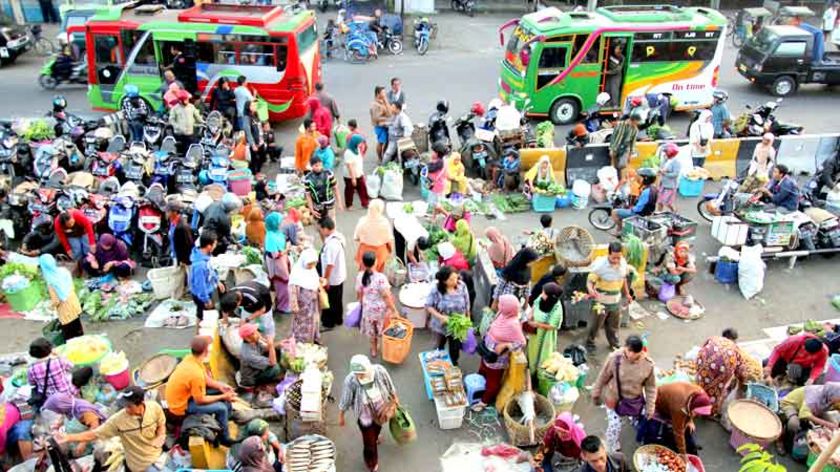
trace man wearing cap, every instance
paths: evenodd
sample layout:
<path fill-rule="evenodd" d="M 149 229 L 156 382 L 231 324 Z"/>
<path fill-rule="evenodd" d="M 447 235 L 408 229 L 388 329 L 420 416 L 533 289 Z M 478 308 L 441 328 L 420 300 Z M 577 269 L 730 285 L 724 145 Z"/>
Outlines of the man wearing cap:
<path fill-rule="evenodd" d="M 181 417 L 193 414 L 208 414 L 214 416 L 221 427 L 221 435 L 220 444 L 228 446 L 232 444 L 229 434 L 228 422 L 231 412 L 231 406 L 230 401 L 234 399 L 235 393 L 231 387 L 214 379 L 204 365 L 209 356 L 209 349 L 210 341 L 207 337 L 195 336 L 190 343 L 191 353 L 180 362 L 167 381 L 164 395 L 169 412 L 172 416 Z"/>
<path fill-rule="evenodd" d="M 243 343 L 240 353 L 240 384 L 244 387 L 252 387 L 277 381 L 281 373 L 281 369 L 277 362 L 277 358 L 273 343 L 273 336 L 261 336 L 255 324 L 246 323 L 239 326 L 239 333 Z"/>
<path fill-rule="evenodd" d="M 162 407 L 158 403 L 145 399 L 145 392 L 141 387 L 131 386 L 121 392 L 118 396 L 122 409 L 108 419 L 104 424 L 93 430 L 75 434 L 62 435 L 58 433 L 57 438 L 60 443 L 85 442 L 119 437 L 124 449 L 125 459 L 125 467 L 128 472 L 162 472 L 166 457 L 162 449 L 166 438 L 165 417 Z"/>

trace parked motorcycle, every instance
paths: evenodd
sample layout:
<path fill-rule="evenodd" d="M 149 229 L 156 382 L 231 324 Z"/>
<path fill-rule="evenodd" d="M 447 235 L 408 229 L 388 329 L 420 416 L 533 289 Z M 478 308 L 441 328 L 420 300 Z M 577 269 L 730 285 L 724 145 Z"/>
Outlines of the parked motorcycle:
<path fill-rule="evenodd" d="M 123 241 L 128 247 L 132 247 L 134 239 L 132 228 L 135 212 L 135 202 L 133 198 L 127 195 L 118 195 L 112 198 L 112 203 L 109 210 L 108 217 L 108 226 L 114 236 L 118 239 Z"/>
<path fill-rule="evenodd" d="M 441 141 L 447 145 L 451 145 L 449 126 L 449 118 L 447 114 L 449 109 L 448 101 L 444 100 L 439 100 L 436 106 L 436 111 L 429 117 L 428 133 L 430 145 Z"/>
<path fill-rule="evenodd" d="M 165 133 L 166 127 L 166 123 L 157 116 L 148 116 L 143 128 L 143 141 L 148 149 L 157 149 L 160 145 Z"/>
<path fill-rule="evenodd" d="M 430 46 L 431 40 L 436 31 L 437 25 L 431 22 L 428 17 L 423 17 L 414 21 L 414 45 L 419 55 L 425 55 Z"/>
<path fill-rule="evenodd" d="M 381 32 L 378 36 L 378 47 L 381 49 L 386 49 L 393 55 L 398 55 L 402 53 L 404 48 L 401 38 L 390 30 L 388 27 L 383 27 Z"/>
<path fill-rule="evenodd" d="M 459 12 L 463 12 L 470 17 L 474 17 L 475 0 L 451 0 L 451 7 L 453 11 Z"/>
<path fill-rule="evenodd" d="M 163 221 L 166 204 L 165 200 L 166 190 L 158 183 L 153 183 L 147 191 L 144 197 L 138 202 L 137 215 L 138 242 L 140 242 L 141 264 L 146 267 L 156 268 L 169 264 L 168 251 L 166 247 L 165 231 Z"/>
<path fill-rule="evenodd" d="M 162 186 L 164 191 L 168 190 L 170 187 L 170 180 L 174 173 L 173 164 L 175 160 L 171 158 L 174 154 L 164 150 L 160 150 L 153 153 L 153 169 L 151 179 L 151 184 L 158 184 Z"/>
<path fill-rule="evenodd" d="M 54 68 L 57 58 L 54 56 L 47 59 L 41 69 L 38 81 L 40 86 L 47 90 L 53 90 L 63 83 L 70 84 L 88 85 L 88 70 L 86 61 L 82 61 L 73 63 L 69 74 L 65 75 L 58 75 L 54 73 Z"/>
<path fill-rule="evenodd" d="M 774 114 L 783 100 L 781 97 L 776 100 L 767 102 L 755 108 L 747 104 L 744 111 L 734 122 L 733 129 L 737 136 L 742 137 L 759 137 L 768 132 L 772 132 L 775 136 L 792 135 L 800 135 L 803 131 L 803 126 L 795 124 L 782 122 L 777 119 Z"/>
<path fill-rule="evenodd" d="M 18 136 L 12 131 L 10 127 L 0 126 L 0 175 L 7 181 L 1 186 L 9 190 L 16 183 L 18 172 L 15 168 L 18 158 Z"/>
<path fill-rule="evenodd" d="M 420 181 L 420 172 L 422 165 L 421 158 L 416 145 L 411 137 L 400 138 L 398 142 L 398 153 L 400 157 L 401 164 L 405 174 L 413 185 L 418 185 Z"/>
<path fill-rule="evenodd" d="M 173 168 L 175 189 L 177 193 L 182 194 L 188 191 L 196 191 L 197 180 L 197 174 L 198 168 L 203 159 L 204 153 L 203 147 L 199 144 L 192 144 L 183 159 L 175 160 L 175 164 Z"/>

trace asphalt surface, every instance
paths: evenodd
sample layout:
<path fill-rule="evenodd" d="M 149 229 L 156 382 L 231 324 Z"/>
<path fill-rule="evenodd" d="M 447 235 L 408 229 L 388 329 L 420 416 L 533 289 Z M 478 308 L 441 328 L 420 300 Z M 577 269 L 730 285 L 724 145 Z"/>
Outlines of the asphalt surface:
<path fill-rule="evenodd" d="M 453 116 L 465 110 L 476 100 L 486 102 L 495 95 L 500 51 L 496 28 L 507 16 L 479 15 L 473 19 L 445 14 L 434 19 L 440 24 L 440 34 L 426 57 L 419 57 L 409 44 L 402 56 L 394 57 L 386 55 L 369 64 L 353 66 L 338 60 L 324 64 L 327 89 L 338 99 L 343 119 L 357 118 L 365 131 L 369 131 L 368 107 L 375 84 L 386 85 L 390 76 L 402 77 L 410 115 L 415 121 L 425 120 L 439 98 L 449 99 Z M 622 336 L 632 332 L 649 334 L 652 357 L 664 368 L 670 368 L 674 355 L 685 352 L 729 326 L 737 328 L 743 340 L 764 339 L 761 329 L 809 319 L 822 320 L 838 316 L 828 302 L 840 289 L 836 274 L 836 259 L 815 258 L 801 261 L 792 271 L 782 262 L 768 262 L 764 291 L 756 298 L 747 302 L 735 287 L 716 284 L 702 256 L 716 253 L 719 245 L 709 237 L 710 225 L 704 222 L 699 225 L 695 251 L 701 271 L 689 290 L 707 309 L 704 319 L 688 323 L 669 317 L 661 320 L 654 314 L 663 307 L 652 304 L 652 315 L 622 331 Z M 462 429 L 444 432 L 437 428 L 434 406 L 425 396 L 416 353 L 432 348 L 429 334 L 421 330 L 415 334 L 411 355 L 403 366 L 389 366 L 402 399 L 417 421 L 419 441 L 401 448 L 388 438 L 380 448 L 381 470 L 440 470 L 439 456 L 456 441 L 506 441 L 502 428 L 478 428 L 466 420 Z M 53 93 L 41 90 L 36 81 L 41 59 L 34 56 L 23 57 L 16 65 L 0 70 L 0 117 L 33 116 L 47 111 Z M 190 330 L 145 330 L 140 319 L 125 322 L 87 323 L 87 333 L 107 333 L 135 364 L 161 349 L 185 347 L 191 335 Z M 823 87 L 806 87 L 784 103 L 780 114 L 784 119 L 802 123 L 808 132 L 833 132 L 838 96 Z M 706 470 L 733 471 L 738 469 L 738 458 L 728 445 L 728 436 L 717 424 L 701 421 L 698 428 Z M 336 396 L 350 356 L 367 351 L 368 341 L 355 331 L 340 328 L 322 336 L 330 351 L 330 366 L 337 378 Z M 343 430 L 338 429 L 334 404 L 328 414 L 329 436 L 335 440 L 339 449 L 338 471 L 362 471 L 361 440 L 351 419 Z M 728 49 L 721 72 L 721 86 L 729 91 L 734 113 L 737 104 L 766 101 L 772 97 L 749 86 L 732 68 L 734 53 Z M 0 343 L 10 352 L 24 350 L 43 327 L 38 323 L 0 319 Z M 492 222 L 480 217 L 474 222 L 477 233 L 493 223 L 511 237 L 538 224 L 537 215 L 527 212 Z M 575 407 L 590 433 L 602 434 L 605 429 L 604 411 L 594 408 L 585 393 Z M 587 228 L 586 211 L 556 210 L 555 227 L 578 224 Z M 72 111 L 88 112 L 82 87 L 61 87 Z M 339 230 L 350 237 L 362 210 L 339 213 Z M 585 329 L 562 333 L 558 348 L 562 351 L 570 343 L 583 343 Z M 297 122 L 278 125 L 279 138 L 290 150 Z M 697 219 L 693 199 L 679 199 L 682 214 Z M 606 342 L 601 338 L 598 352 L 589 360 L 596 371 L 606 353 Z M 461 363 L 466 373 L 476 371 L 477 359 L 466 357 Z M 624 447 L 629 452 L 635 447 L 629 428 L 625 428 Z M 280 319 L 277 333 L 288 334 L 288 319 Z M 406 184 L 406 199 L 418 198 L 417 189 Z M 592 230 L 597 242 L 609 242 L 609 235 Z M 673 128 L 680 130 L 685 117 L 678 117 Z M 352 290 L 346 288 L 346 302 L 350 302 Z M 789 470 L 804 470 L 804 466 L 792 466 Z"/>

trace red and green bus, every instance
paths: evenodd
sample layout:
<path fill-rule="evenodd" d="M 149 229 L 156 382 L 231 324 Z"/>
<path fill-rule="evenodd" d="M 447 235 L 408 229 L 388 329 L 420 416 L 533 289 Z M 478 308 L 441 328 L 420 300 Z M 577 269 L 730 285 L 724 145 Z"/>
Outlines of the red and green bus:
<path fill-rule="evenodd" d="M 234 5 L 206 3 L 183 11 L 167 10 L 155 5 L 103 11 L 90 18 L 85 26 L 89 80 L 88 98 L 94 110 L 118 110 L 124 97 L 124 87 L 130 83 L 137 86 L 143 99 L 155 110 L 162 107 L 162 70 L 174 61 L 170 47 L 176 45 L 195 67 L 198 89 L 206 101 L 221 77 L 235 81 L 239 75 L 246 77 L 250 87 L 268 104 L 269 120 L 276 121 L 303 116 L 306 111 L 304 102 L 321 78 L 321 64 L 315 16 L 312 11 L 292 9 L 281 6 Z"/>
<path fill-rule="evenodd" d="M 562 12 L 555 8 L 548 8 L 505 23 L 499 30 L 504 51 L 498 90 L 504 100 L 526 110 L 529 115 L 547 117 L 557 124 L 566 124 L 575 121 L 580 113 L 594 107 L 598 93 L 613 91 L 619 97 L 611 97 L 613 109 L 618 109 L 629 96 L 668 93 L 677 99 L 677 109 L 688 109 L 709 106 L 712 102 L 712 94 L 717 85 L 725 38 L 726 18 L 717 11 L 707 8 L 685 8 L 669 5 L 619 6 L 598 8 L 594 11 Z M 514 27 L 505 47 L 504 30 Z M 621 67 L 615 75 L 616 67 L 610 68 L 611 57 Z M 617 57 L 614 52 L 618 45 L 624 53 Z"/>

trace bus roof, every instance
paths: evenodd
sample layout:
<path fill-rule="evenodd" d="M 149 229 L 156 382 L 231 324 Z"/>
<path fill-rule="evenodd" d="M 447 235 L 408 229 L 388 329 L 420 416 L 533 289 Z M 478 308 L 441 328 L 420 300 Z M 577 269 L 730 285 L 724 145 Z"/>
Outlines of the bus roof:
<path fill-rule="evenodd" d="M 583 11 L 577 12 L 564 12 L 554 7 L 549 8 L 523 16 L 521 23 L 534 33 L 550 36 L 569 33 L 571 31 L 592 30 L 607 27 L 625 27 L 631 30 L 635 26 L 648 25 L 656 23 L 682 24 L 689 23 L 696 29 L 704 29 L 710 27 L 718 28 L 726 25 L 726 18 L 716 10 L 698 7 L 680 7 L 669 5 L 645 5 L 641 6 L 623 6 L 601 7 L 592 12 Z"/>
<path fill-rule="evenodd" d="M 108 22 L 125 21 L 139 24 L 139 29 L 146 30 L 160 28 L 170 30 L 180 29 L 185 31 L 218 33 L 223 34 L 263 32 L 292 32 L 309 18 L 314 19 L 314 12 L 307 10 L 287 9 L 281 6 L 210 4 L 203 4 L 186 10 L 169 10 L 159 5 L 147 5 L 130 8 L 113 8 L 101 11 L 88 21 L 93 22 Z"/>

